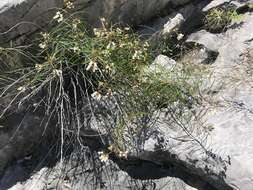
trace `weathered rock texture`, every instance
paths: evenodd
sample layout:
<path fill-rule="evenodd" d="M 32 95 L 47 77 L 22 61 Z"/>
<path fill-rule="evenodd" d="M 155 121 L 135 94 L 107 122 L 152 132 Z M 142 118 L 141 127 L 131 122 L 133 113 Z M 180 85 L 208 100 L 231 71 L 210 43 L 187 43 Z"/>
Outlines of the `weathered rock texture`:
<path fill-rule="evenodd" d="M 136 152 L 131 150 L 127 159 L 121 159 L 112 156 L 111 160 L 122 170 L 127 172 L 132 178 L 141 180 L 171 177 L 179 178 L 188 184 L 200 190 L 252 190 L 253 184 L 253 142 L 252 138 L 253 134 L 253 77 L 252 61 L 253 57 L 253 32 L 253 13 L 244 13 L 240 24 L 235 24 L 224 33 L 212 34 L 204 30 L 197 31 L 187 36 L 193 30 L 186 27 L 188 22 L 192 22 L 191 26 L 199 26 L 199 20 L 194 12 L 194 6 L 199 14 L 200 13 L 228 1 L 215 0 L 210 4 L 206 1 L 200 6 L 192 4 L 179 11 L 183 17 L 177 25 L 184 25 L 186 42 L 199 44 L 204 49 L 215 53 L 215 59 L 208 63 L 213 65 L 208 69 L 213 70 L 211 80 L 206 81 L 207 98 L 214 100 L 217 106 L 208 106 L 208 111 L 204 118 L 207 124 L 213 128 L 207 135 L 196 121 L 182 121 L 175 127 L 170 126 L 170 119 L 164 113 L 160 113 L 159 122 L 143 139 L 140 144 L 140 150 Z M 95 23 L 99 16 L 104 16 L 116 21 L 140 23 L 157 14 L 157 12 L 169 4 L 176 6 L 189 1 L 156 1 L 151 0 L 147 3 L 139 0 L 119 1 L 115 0 L 95 1 L 81 1 L 76 4 L 76 9 L 81 11 L 81 15 L 85 15 L 90 23 Z M 42 27 L 46 26 L 50 21 L 56 10 L 47 12 L 49 8 L 62 6 L 62 2 L 54 0 L 48 1 L 23 1 L 13 8 L 14 1 L 1 1 L 2 8 L 0 14 L 0 31 L 4 32 L 21 21 L 29 21 L 37 23 Z M 0 42 L 7 42 L 35 32 L 38 28 L 27 25 L 20 25 L 4 35 Z M 44 168 L 29 180 L 12 187 L 12 189 L 24 189 L 38 183 L 36 175 L 42 175 L 46 182 L 47 178 L 42 173 L 48 169 Z M 196 61 L 198 65 L 204 63 L 208 54 L 204 55 L 190 52 Z M 166 27 L 161 26 L 156 28 L 169 28 L 176 14 L 174 13 L 165 19 Z M 16 156 L 1 156 L 0 167 L 6 166 L 6 157 L 14 160 Z M 160 65 L 166 65 L 166 60 L 170 64 L 175 62 L 168 58 L 163 57 L 163 61 Z M 72 185 L 71 189 L 87 189 L 84 184 L 77 186 Z M 123 177 L 127 174 L 123 172 L 118 173 L 114 170 L 114 174 Z M 234 1 L 239 6 L 243 3 L 253 1 Z M 114 183 L 116 178 L 107 179 L 107 183 Z M 40 189 L 46 188 L 45 184 L 40 183 Z M 34 116 L 32 123 L 39 123 Z M 93 140 L 86 143 L 91 147 Z M 0 138 L 1 143 L 8 137 Z M 116 189 L 125 189 L 119 185 Z M 105 185 L 105 189 L 113 189 Z M 0 153 L 4 151 L 6 149 L 0 149 Z M 27 145 L 20 143 L 23 147 Z M 41 15 L 46 15 L 44 19 Z M 172 186 L 172 190 L 177 189 Z M 203 7 L 204 3 L 208 5 Z"/>
<path fill-rule="evenodd" d="M 63 0 L 2 0 L 0 3 L 0 44 L 8 42 L 11 40 L 21 40 L 20 43 L 29 36 L 36 31 L 46 27 L 51 22 L 56 11 L 64 7 Z M 149 0 L 148 2 L 145 0 L 75 0 L 75 9 L 80 15 L 84 19 L 93 25 L 98 23 L 98 18 L 103 17 L 114 22 L 133 23 L 138 24 L 150 18 L 158 15 L 160 11 L 169 6 L 178 6 L 190 2 L 190 0 Z"/>

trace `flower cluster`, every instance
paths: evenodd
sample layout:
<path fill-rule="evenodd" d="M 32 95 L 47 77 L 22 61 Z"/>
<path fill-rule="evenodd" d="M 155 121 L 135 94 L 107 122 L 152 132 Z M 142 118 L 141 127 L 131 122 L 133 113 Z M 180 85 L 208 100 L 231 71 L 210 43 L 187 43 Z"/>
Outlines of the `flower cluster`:
<path fill-rule="evenodd" d="M 90 69 L 93 73 L 97 71 L 98 70 L 98 66 L 97 62 L 91 60 L 86 68 L 86 71 L 90 71 Z"/>
<path fill-rule="evenodd" d="M 74 9 L 74 3 L 72 1 L 68 0 L 64 0 L 64 5 L 65 5 L 67 9 Z"/>
<path fill-rule="evenodd" d="M 107 148 L 107 150 L 106 151 L 102 151 L 98 152 L 99 156 L 99 159 L 103 162 L 107 162 L 109 159 L 110 154 L 114 154 L 120 158 L 123 159 L 127 159 L 128 155 L 128 151 L 124 151 L 120 150 L 117 146 L 111 145 Z"/>
<path fill-rule="evenodd" d="M 62 74 L 62 70 L 60 69 L 54 69 L 53 72 L 52 72 L 55 77 L 60 77 Z"/>
<path fill-rule="evenodd" d="M 98 151 L 100 161 L 103 162 L 107 162 L 109 158 L 109 154 L 102 151 L 100 151 L 99 153 Z"/>
<path fill-rule="evenodd" d="M 45 32 L 44 34 L 42 31 L 41 35 L 43 39 L 43 40 L 39 45 L 39 46 L 41 49 L 45 49 L 46 48 L 48 43 L 50 39 L 50 35 L 49 34 Z"/>
<path fill-rule="evenodd" d="M 63 14 L 59 11 L 58 10 L 53 18 L 55 20 L 59 23 L 63 21 L 64 19 Z"/>
<path fill-rule="evenodd" d="M 82 24 L 81 23 L 80 19 L 74 19 L 72 25 L 74 30 L 77 30 L 78 29 L 78 25 Z"/>

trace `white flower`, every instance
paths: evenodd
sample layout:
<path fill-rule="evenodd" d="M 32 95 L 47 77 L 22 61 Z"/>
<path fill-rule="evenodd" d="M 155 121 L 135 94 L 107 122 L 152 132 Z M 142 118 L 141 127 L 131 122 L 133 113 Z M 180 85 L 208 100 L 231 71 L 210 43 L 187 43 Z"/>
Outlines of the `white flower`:
<path fill-rule="evenodd" d="M 123 31 L 119 28 L 116 28 L 116 32 L 119 34 L 122 34 Z"/>
<path fill-rule="evenodd" d="M 121 48 L 122 48 L 127 45 L 124 43 L 122 43 L 118 46 Z"/>
<path fill-rule="evenodd" d="M 99 156 L 99 159 L 103 162 L 104 162 L 108 161 L 109 157 L 109 154 L 107 154 L 103 152 L 98 152 Z"/>
<path fill-rule="evenodd" d="M 25 91 L 27 89 L 23 86 L 19 86 L 21 87 L 17 88 L 18 91 Z"/>
<path fill-rule="evenodd" d="M 63 15 L 59 10 L 57 13 L 56 11 L 56 15 L 52 18 L 55 20 L 57 20 L 57 22 L 62 22 L 63 20 Z"/>
<path fill-rule="evenodd" d="M 42 32 L 40 33 L 45 40 L 48 40 L 50 36 L 49 34 L 45 32 Z"/>
<path fill-rule="evenodd" d="M 110 145 L 108 148 L 108 150 L 112 151 L 116 148 L 112 145 Z"/>
<path fill-rule="evenodd" d="M 92 69 L 92 72 L 96 72 L 96 70 L 98 70 L 97 62 L 91 61 L 90 62 L 86 68 L 86 71 L 88 71 Z"/>
<path fill-rule="evenodd" d="M 68 0 L 65 4 L 67 9 L 73 9 L 74 7 L 74 6 L 73 2 L 69 1 Z"/>
<path fill-rule="evenodd" d="M 39 104 L 38 103 L 34 103 L 33 106 L 33 107 L 37 107 Z"/>
<path fill-rule="evenodd" d="M 101 29 L 95 28 L 93 30 L 95 36 L 98 37 L 102 37 L 103 35 L 103 33 Z"/>
<path fill-rule="evenodd" d="M 91 96 L 92 98 L 98 101 L 100 101 L 102 99 L 102 95 L 98 92 L 96 91 L 92 93 Z"/>
<path fill-rule="evenodd" d="M 177 35 L 177 40 L 179 41 L 183 39 L 184 35 L 181 33 Z"/>
<path fill-rule="evenodd" d="M 47 43 L 43 42 L 39 44 L 39 46 L 41 49 L 45 49 L 46 48 L 46 44 Z"/>
<path fill-rule="evenodd" d="M 121 150 L 119 153 L 119 157 L 122 158 L 123 158 L 127 159 L 128 151 L 122 152 Z"/>
<path fill-rule="evenodd" d="M 41 35 L 42 35 L 44 39 L 48 39 L 49 38 L 49 34 L 45 32 L 46 33 L 41 33 Z"/>
<path fill-rule="evenodd" d="M 132 58 L 133 60 L 137 60 L 141 58 L 142 52 L 143 51 L 138 50 L 136 51 L 135 52 Z"/>
<path fill-rule="evenodd" d="M 81 22 L 79 19 L 74 19 L 72 26 L 73 26 L 74 30 L 76 30 L 78 26 Z"/>
<path fill-rule="evenodd" d="M 99 19 L 101 20 L 100 21 L 103 23 L 107 22 L 105 21 L 107 20 L 103 17 Z"/>
<path fill-rule="evenodd" d="M 54 69 L 53 71 L 53 75 L 56 76 L 61 76 L 62 74 L 62 70 L 58 69 Z"/>
<path fill-rule="evenodd" d="M 148 42 L 145 42 L 144 44 L 144 48 L 145 46 L 146 48 L 151 46 L 150 45 Z"/>
<path fill-rule="evenodd" d="M 43 69 L 43 65 L 41 64 L 37 64 L 36 63 L 35 68 L 38 72 L 42 70 Z"/>
<path fill-rule="evenodd" d="M 75 52 L 73 53 L 79 53 L 81 51 L 80 48 L 75 46 L 75 47 L 71 49 Z"/>
<path fill-rule="evenodd" d="M 112 69 L 109 65 L 106 65 L 105 68 L 105 72 L 107 72 L 109 73 L 113 70 Z"/>
<path fill-rule="evenodd" d="M 116 48 L 116 44 L 114 42 L 110 42 L 107 46 L 106 48 L 109 49 L 114 50 Z"/>

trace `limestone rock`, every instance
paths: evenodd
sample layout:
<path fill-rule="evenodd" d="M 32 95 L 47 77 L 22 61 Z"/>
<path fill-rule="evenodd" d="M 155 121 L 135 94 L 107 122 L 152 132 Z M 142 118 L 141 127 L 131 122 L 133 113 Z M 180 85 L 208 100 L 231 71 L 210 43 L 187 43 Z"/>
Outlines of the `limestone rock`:
<path fill-rule="evenodd" d="M 56 11 L 64 7 L 63 0 L 2 0 L 0 3 L 0 44 L 5 44 L 11 40 L 21 42 L 38 30 L 44 29 L 50 24 L 52 24 L 52 19 Z M 75 11 L 77 11 L 80 16 L 91 24 L 97 24 L 99 17 L 104 17 L 114 22 L 134 23 L 138 24 L 156 15 L 170 3 L 176 5 L 180 5 L 191 1 L 189 0 L 151 0 L 147 3 L 142 0 L 75 0 Z"/>
<path fill-rule="evenodd" d="M 156 72 L 156 70 L 164 70 L 171 71 L 176 64 L 176 61 L 168 57 L 163 55 L 159 55 L 159 57 L 158 55 L 152 64 L 151 64 L 149 68 L 151 72 Z"/>
<path fill-rule="evenodd" d="M 213 93 L 207 98 L 215 100 L 217 106 L 208 108 L 207 114 L 203 118 L 207 125 L 212 126 L 213 130 L 209 131 L 208 136 L 202 125 L 194 120 L 183 120 L 178 124 L 174 126 L 171 121 L 171 117 L 165 112 L 159 112 L 159 121 L 145 137 L 141 145 L 142 149 L 135 152 L 133 151 L 129 153 L 128 159 L 112 158 L 113 163 L 117 163 L 122 172 L 116 173 L 114 169 L 111 175 L 119 175 L 121 182 L 116 184 L 117 180 L 109 181 L 118 177 L 107 180 L 118 187 L 122 185 L 126 179 L 135 180 L 135 182 L 153 179 L 157 180 L 167 177 L 179 178 L 188 184 L 200 190 L 214 189 L 219 190 L 252 190 L 253 184 L 253 142 L 252 138 L 253 134 L 253 98 L 252 94 L 253 84 L 252 56 L 247 57 L 248 51 L 253 52 L 253 29 L 253 13 L 245 13 L 241 27 L 235 28 L 230 28 L 222 34 L 212 34 L 203 30 L 198 31 L 188 36 L 187 42 L 192 42 L 200 44 L 209 50 L 219 53 L 217 58 L 210 68 L 213 75 L 207 79 Z M 119 18 L 120 21 L 132 21 L 138 23 L 155 15 L 156 11 L 162 9 L 170 1 L 150 1 L 150 4 L 146 4 L 141 1 L 116 1 L 92 1 L 86 0 L 76 4 L 79 11 L 88 10 L 88 14 L 92 12 L 94 17 L 87 15 L 93 24 L 98 16 L 107 16 L 113 20 Z M 37 22 L 42 28 L 50 22 L 51 17 L 47 16 L 45 20 L 36 16 L 36 12 L 43 15 L 49 14 L 53 16 L 54 12 L 43 13 L 51 6 L 61 6 L 62 2 L 54 0 L 46 1 L 1 1 L 0 22 L 0 31 L 4 32 L 21 21 Z M 15 129 L 19 125 L 0 123 L 5 128 L 0 128 L 0 145 L 5 145 L 0 150 L 0 169 L 4 169 L 9 162 L 26 155 L 23 151 L 40 136 L 43 131 L 34 132 L 32 126 L 41 124 L 39 120 L 34 114 L 28 114 L 24 121 L 15 143 L 5 144 L 16 130 L 4 131 L 11 126 Z M 4 35 L 1 39 L 1 43 L 35 32 L 38 28 L 19 26 Z M 160 54 L 154 64 L 170 69 L 175 65 L 175 61 Z M 35 182 L 31 179 L 21 184 L 17 184 L 17 189 L 24 189 L 34 183 L 42 188 L 41 184 L 34 175 Z M 209 4 L 203 11 L 226 1 L 220 1 L 215 5 Z M 24 175 L 18 166 L 14 172 Z M 86 188 L 80 179 L 78 187 Z M 101 144 L 98 138 L 96 148 L 101 148 Z M 41 169 L 37 174 L 42 175 L 45 169 Z M 89 145 L 94 146 L 91 139 Z M 176 3 L 186 3 L 184 0 Z M 127 172 L 132 178 L 127 176 Z M 43 178 L 46 182 L 48 178 Z M 181 24 L 181 18 L 178 23 Z"/>
<path fill-rule="evenodd" d="M 185 21 L 183 15 L 181 14 L 177 14 L 175 17 L 170 20 L 164 25 L 164 29 L 162 31 L 162 35 L 168 35 L 170 34 L 181 26 L 181 24 Z"/>

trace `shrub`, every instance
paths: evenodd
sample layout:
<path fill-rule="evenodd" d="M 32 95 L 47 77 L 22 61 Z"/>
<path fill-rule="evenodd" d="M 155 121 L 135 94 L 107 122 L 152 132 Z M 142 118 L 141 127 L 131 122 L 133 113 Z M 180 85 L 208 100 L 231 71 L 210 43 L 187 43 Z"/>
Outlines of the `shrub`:
<path fill-rule="evenodd" d="M 184 72 L 184 69 L 173 71 L 163 70 L 157 73 L 145 73 L 144 70 L 150 66 L 153 58 L 153 54 L 148 42 L 143 41 L 129 28 L 121 28 L 118 26 L 111 26 L 102 19 L 101 20 L 102 27 L 90 30 L 78 19 L 71 17 L 65 19 L 62 12 L 58 12 L 54 18 L 58 24 L 49 32 L 41 33 L 38 43 L 34 45 L 40 50 L 31 52 L 21 53 L 20 56 L 24 57 L 25 63 L 16 66 L 14 74 L 10 75 L 14 67 L 10 67 L 8 71 L 1 74 L 3 92 L 0 97 L 8 95 L 13 97 L 9 105 L 16 103 L 19 105 L 29 102 L 34 108 L 34 110 L 41 109 L 45 110 L 45 116 L 47 120 L 56 119 L 61 133 L 62 145 L 65 138 L 72 140 L 74 139 L 65 136 L 75 136 L 78 143 L 81 144 L 80 135 L 80 131 L 88 127 L 94 119 L 97 124 L 111 136 L 112 143 L 124 150 L 125 146 L 132 145 L 134 140 L 141 129 L 149 127 L 153 121 L 153 116 L 156 111 L 168 107 L 174 107 L 176 104 L 185 107 L 189 107 L 189 101 L 194 95 L 196 89 L 191 87 L 192 79 L 191 74 Z M 116 122 L 112 124 L 108 119 L 116 117 Z M 7 56 L 11 57 L 11 53 L 6 50 L 2 50 Z M 10 78 L 11 75 L 12 79 L 6 82 L 5 78 Z M 98 105 L 100 110 L 96 111 Z M 128 142 L 124 141 L 128 138 Z"/>

